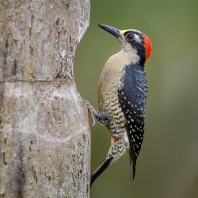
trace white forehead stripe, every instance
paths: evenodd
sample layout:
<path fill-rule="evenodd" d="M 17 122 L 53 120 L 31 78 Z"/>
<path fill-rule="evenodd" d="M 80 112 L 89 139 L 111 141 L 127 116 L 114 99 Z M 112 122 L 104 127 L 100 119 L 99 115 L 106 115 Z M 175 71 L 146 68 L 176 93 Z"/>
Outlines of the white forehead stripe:
<path fill-rule="evenodd" d="M 141 34 L 143 33 L 139 31 L 134 29 L 130 29 L 131 31 L 136 32 L 140 34 Z"/>
<path fill-rule="evenodd" d="M 120 34 L 125 35 L 123 34 L 127 31 L 131 31 L 136 32 L 140 34 L 141 34 L 143 33 L 139 31 L 134 29 L 129 29 L 127 30 L 120 30 Z"/>

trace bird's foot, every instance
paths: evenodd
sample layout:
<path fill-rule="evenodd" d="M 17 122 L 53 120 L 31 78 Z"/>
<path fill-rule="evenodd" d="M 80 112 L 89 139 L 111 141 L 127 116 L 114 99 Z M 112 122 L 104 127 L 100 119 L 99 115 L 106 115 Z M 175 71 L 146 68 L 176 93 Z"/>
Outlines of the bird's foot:
<path fill-rule="evenodd" d="M 91 115 L 92 122 L 92 126 L 96 125 L 95 124 L 95 117 L 96 111 L 90 103 L 86 100 L 84 100 L 84 102 L 86 105 Z"/>
<path fill-rule="evenodd" d="M 96 111 L 92 105 L 86 100 L 84 100 L 84 102 L 88 108 L 90 113 L 91 113 L 92 120 L 93 122 L 92 126 L 96 125 L 95 124 L 95 117 L 101 124 L 105 125 L 109 124 L 110 120 L 109 116 L 108 115 L 105 111 Z"/>

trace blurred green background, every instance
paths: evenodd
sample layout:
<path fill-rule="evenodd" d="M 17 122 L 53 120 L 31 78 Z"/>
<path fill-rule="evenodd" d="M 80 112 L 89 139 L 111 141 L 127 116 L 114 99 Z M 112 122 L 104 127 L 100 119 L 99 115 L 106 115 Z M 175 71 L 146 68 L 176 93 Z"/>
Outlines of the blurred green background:
<path fill-rule="evenodd" d="M 137 161 L 137 168 L 136 177 L 133 182 L 129 183 L 129 160 L 127 154 L 107 169 L 94 183 L 91 190 L 91 198 L 198 198 L 198 88 L 198 0 L 151 0 L 145 1 L 139 0 L 91 0 L 91 18 L 90 25 L 86 33 L 78 47 L 75 57 L 75 78 L 78 90 L 83 98 L 89 100 L 92 105 L 97 109 L 97 85 L 101 71 L 107 59 L 120 50 L 120 44 L 114 37 L 97 26 L 98 22 L 110 25 L 120 29 L 137 29 L 143 32 L 149 36 L 153 45 L 153 53 L 146 65 L 149 88 L 149 93 L 146 110 L 146 125 L 145 136 L 143 146 Z M 91 128 L 92 132 L 92 152 L 91 167 L 93 172 L 106 156 L 110 145 L 110 138 L 106 128 L 96 123 L 96 126 Z"/>

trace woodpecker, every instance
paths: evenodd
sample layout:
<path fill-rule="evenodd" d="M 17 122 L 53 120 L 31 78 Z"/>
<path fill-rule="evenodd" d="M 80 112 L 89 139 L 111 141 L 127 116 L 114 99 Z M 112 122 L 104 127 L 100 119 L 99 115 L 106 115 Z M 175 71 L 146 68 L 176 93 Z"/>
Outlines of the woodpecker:
<path fill-rule="evenodd" d="M 102 124 L 106 126 L 111 136 L 111 144 L 107 156 L 100 166 L 92 173 L 90 182 L 91 186 L 95 180 L 107 167 L 118 159 L 127 151 L 129 152 L 130 164 L 130 180 L 135 178 L 136 165 L 136 161 L 142 145 L 144 134 L 144 129 L 145 109 L 148 90 L 147 80 L 145 66 L 146 61 L 148 60 L 152 52 L 152 45 L 148 36 L 141 32 L 133 29 L 123 30 L 119 30 L 113 27 L 99 23 L 99 27 L 100 27 L 110 33 L 118 39 L 122 47 L 120 52 L 110 57 L 107 61 L 102 71 L 98 86 L 98 101 L 99 111 L 95 110 L 89 102 L 85 100 L 86 105 L 91 113 L 94 124 L 96 123 L 94 117 Z"/>

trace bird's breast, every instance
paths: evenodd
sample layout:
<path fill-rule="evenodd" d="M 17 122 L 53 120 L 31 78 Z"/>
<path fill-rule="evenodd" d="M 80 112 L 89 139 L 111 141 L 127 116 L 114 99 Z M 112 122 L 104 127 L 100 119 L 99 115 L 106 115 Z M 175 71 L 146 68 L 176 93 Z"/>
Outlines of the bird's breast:
<path fill-rule="evenodd" d="M 121 80 L 124 75 L 125 71 L 124 70 L 125 64 L 124 66 L 124 61 L 122 61 L 122 59 L 119 55 L 115 55 L 111 57 L 110 58 L 106 63 L 104 67 L 99 81 L 98 88 L 98 95 L 99 109 L 103 111 L 107 110 L 107 106 L 109 108 L 116 108 L 116 104 L 118 107 L 118 91 L 117 93 L 118 88 L 124 86 L 121 84 L 123 84 Z"/>
<path fill-rule="evenodd" d="M 119 105 L 118 91 L 123 85 L 123 84 L 122 80 L 125 75 L 125 69 L 124 71 L 125 65 L 129 63 L 118 53 L 110 58 L 107 62 L 104 67 L 99 81 L 98 88 L 98 98 L 99 110 L 107 112 L 111 119 L 109 124 L 108 128 L 112 136 L 119 137 L 119 134 L 123 134 L 125 130 L 125 120 L 123 112 L 121 110 L 120 103 Z"/>

